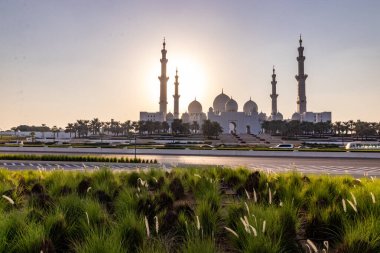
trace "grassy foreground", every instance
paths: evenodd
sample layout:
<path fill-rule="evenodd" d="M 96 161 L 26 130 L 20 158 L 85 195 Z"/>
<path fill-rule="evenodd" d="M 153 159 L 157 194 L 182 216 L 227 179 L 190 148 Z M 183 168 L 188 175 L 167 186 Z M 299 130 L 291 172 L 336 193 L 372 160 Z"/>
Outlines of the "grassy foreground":
<path fill-rule="evenodd" d="M 106 169 L 83 172 L 61 171 L 16 171 L 0 170 L 0 252 L 192 252 L 328 252 L 351 253 L 380 252 L 380 181 L 373 178 L 354 179 L 350 177 L 304 176 L 296 173 L 278 174 L 249 171 L 244 169 L 214 168 L 175 169 L 170 172 L 156 169 L 144 172 L 112 172 Z"/>

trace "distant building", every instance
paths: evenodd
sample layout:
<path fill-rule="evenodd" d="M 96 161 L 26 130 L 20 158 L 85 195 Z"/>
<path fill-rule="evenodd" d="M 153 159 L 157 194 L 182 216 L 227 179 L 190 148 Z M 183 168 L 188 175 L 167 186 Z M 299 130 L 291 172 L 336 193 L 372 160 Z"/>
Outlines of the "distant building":
<path fill-rule="evenodd" d="M 140 112 L 140 120 L 143 121 L 157 121 L 161 122 L 165 121 L 164 114 L 160 112 Z"/>
<path fill-rule="evenodd" d="M 326 122 L 330 121 L 331 123 L 331 112 L 320 112 L 316 113 L 312 112 L 305 112 L 301 114 L 297 113 L 295 113 L 293 114 L 291 120 L 297 120 L 302 122 L 303 121 L 316 123 L 321 122 Z"/>
<path fill-rule="evenodd" d="M 222 89 L 222 93 L 220 94 L 214 99 L 213 106 L 209 108 L 208 117 L 209 121 L 214 121 L 219 123 L 223 129 L 223 133 L 235 133 L 239 134 L 243 133 L 253 134 L 258 134 L 261 128 L 259 120 L 258 108 L 256 103 L 250 99 L 250 100 L 245 103 L 243 107 L 243 111 L 239 112 L 238 109 L 238 104 L 233 98 L 226 95 Z"/>
<path fill-rule="evenodd" d="M 277 84 L 275 68 L 272 69 L 272 82 L 271 80 L 272 91 L 270 95 L 271 101 L 271 112 L 269 116 L 262 112 L 258 113 L 258 105 L 251 99 L 244 104 L 243 111 L 238 112 L 238 103 L 223 92 L 216 97 L 213 102 L 213 106 L 208 109 L 207 116 L 203 111 L 201 103 L 195 99 L 188 106 L 188 111 L 181 115 L 179 111 L 179 81 L 178 70 L 176 70 L 174 85 L 174 96 L 173 113 L 167 111 L 167 82 L 169 78 L 167 75 L 167 57 L 166 43 L 164 38 L 163 47 L 161 51 L 162 56 L 160 60 L 161 64 L 161 74 L 158 78 L 160 82 L 159 112 L 140 112 L 140 120 L 145 121 L 166 121 L 170 124 L 176 119 L 180 119 L 185 123 L 191 123 L 196 122 L 201 126 L 206 119 L 218 122 L 222 127 L 224 133 L 251 133 L 256 134 L 260 132 L 262 122 L 269 120 L 283 120 L 283 115 L 278 111 L 277 100 L 279 94 L 277 94 Z M 298 62 L 298 73 L 295 77 L 297 81 L 298 88 L 297 105 L 297 111 L 292 115 L 291 120 L 295 120 L 311 122 L 325 122 L 332 121 L 331 112 L 311 112 L 307 111 L 306 93 L 306 80 L 308 75 L 304 73 L 304 63 L 305 59 L 301 36 L 300 35 L 297 60 Z"/>

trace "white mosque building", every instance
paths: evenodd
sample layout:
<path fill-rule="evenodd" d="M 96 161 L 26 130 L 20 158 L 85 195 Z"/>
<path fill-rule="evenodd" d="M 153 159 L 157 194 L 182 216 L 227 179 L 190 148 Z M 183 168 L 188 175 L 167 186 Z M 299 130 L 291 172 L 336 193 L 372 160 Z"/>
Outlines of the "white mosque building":
<path fill-rule="evenodd" d="M 258 107 L 256 103 L 250 99 L 243 105 L 243 111 L 238 111 L 239 107 L 237 102 L 234 99 L 223 92 L 215 97 L 213 102 L 213 106 L 208 109 L 207 116 L 203 111 L 201 103 L 195 99 L 188 106 L 188 110 L 180 116 L 179 111 L 179 99 L 178 88 L 179 84 L 178 79 L 178 71 L 176 71 L 174 86 L 175 84 L 174 105 L 174 113 L 167 113 L 167 82 L 169 78 L 166 74 L 166 65 L 168 61 L 166 57 L 166 43 L 164 39 L 163 45 L 161 63 L 161 74 L 158 78 L 160 81 L 160 91 L 159 112 L 140 112 L 140 120 L 145 121 L 166 121 L 170 124 L 175 119 L 180 119 L 185 123 L 191 123 L 195 121 L 201 126 L 204 120 L 208 119 L 219 123 L 223 129 L 223 133 L 233 133 L 240 134 L 244 133 L 253 134 L 258 134 L 261 130 L 261 123 L 267 120 L 283 120 L 283 115 L 277 109 L 277 96 L 276 89 L 277 81 L 274 67 L 271 81 L 272 89 L 270 96 L 272 104 L 272 108 L 270 116 L 262 112 L 258 113 Z M 298 48 L 299 56 L 297 57 L 298 65 L 298 74 L 296 78 L 298 85 L 297 112 L 293 114 L 291 120 L 307 121 L 312 122 L 322 122 L 331 121 L 331 112 L 327 112 L 315 113 L 306 111 L 306 102 L 305 81 L 307 76 L 304 72 L 304 63 L 305 57 L 303 54 L 302 40 L 300 36 L 300 47 Z"/>
<path fill-rule="evenodd" d="M 221 126 L 225 132 L 232 133 L 254 133 L 256 134 L 260 131 L 261 127 L 257 104 L 253 101 L 251 99 L 246 102 L 243 107 L 243 111 L 238 112 L 238 103 L 231 97 L 226 94 L 225 95 L 222 89 L 222 93 L 215 98 L 213 103 L 213 107 L 210 107 L 207 115 L 209 120 L 218 122 Z"/>

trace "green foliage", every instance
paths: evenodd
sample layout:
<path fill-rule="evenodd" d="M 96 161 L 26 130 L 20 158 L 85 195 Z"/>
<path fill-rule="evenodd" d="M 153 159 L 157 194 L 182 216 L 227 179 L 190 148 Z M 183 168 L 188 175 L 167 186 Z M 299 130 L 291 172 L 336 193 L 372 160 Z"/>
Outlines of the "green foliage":
<path fill-rule="evenodd" d="M 120 157 L 122 158 L 114 157 L 92 156 L 68 155 L 52 155 L 48 154 L 44 155 L 40 155 L 18 154 L 0 154 L 0 160 L 18 160 L 41 161 L 68 161 L 83 162 L 87 162 L 118 163 L 157 163 L 157 160 L 141 160 L 140 158 L 136 158 Z"/>
<path fill-rule="evenodd" d="M 0 192 L 8 198 L 0 197 L 0 252 L 87 252 L 292 252 L 302 252 L 304 240 L 311 239 L 320 251 L 324 248 L 323 241 L 329 241 L 330 252 L 380 252 L 380 181 L 373 178 L 356 179 L 346 176 L 342 177 L 303 175 L 294 172 L 285 174 L 257 173 L 242 168 L 228 169 L 217 167 L 192 168 L 185 169 L 136 171 L 113 171 L 104 168 L 90 171 L 16 171 L 0 170 Z"/>
<path fill-rule="evenodd" d="M 100 230 L 94 230 L 89 233 L 89 234 L 82 243 L 78 244 L 78 243 L 74 245 L 75 252 L 82 253 L 92 253 L 96 252 L 103 253 L 118 253 L 123 252 L 121 244 L 113 234 L 110 235 L 106 230 L 102 229 Z"/>
<path fill-rule="evenodd" d="M 198 252 L 207 253 L 213 253 L 218 252 L 214 241 L 210 239 L 206 239 L 194 238 L 196 239 L 188 240 L 186 243 L 183 248 L 181 252 L 188 253 L 200 253 Z"/>
<path fill-rule="evenodd" d="M 116 229 L 116 233 L 123 248 L 128 252 L 134 253 L 139 251 L 143 244 L 146 236 L 145 227 L 143 222 L 137 215 L 132 212 L 126 212 L 120 222 Z"/>

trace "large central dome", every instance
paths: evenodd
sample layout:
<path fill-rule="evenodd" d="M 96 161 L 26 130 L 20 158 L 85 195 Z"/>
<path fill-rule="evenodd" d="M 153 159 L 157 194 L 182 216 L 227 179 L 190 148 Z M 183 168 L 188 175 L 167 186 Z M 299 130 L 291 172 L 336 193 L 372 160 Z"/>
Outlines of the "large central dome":
<path fill-rule="evenodd" d="M 230 100 L 229 96 L 223 93 L 223 89 L 222 92 L 222 93 L 215 97 L 213 104 L 213 108 L 214 112 L 218 113 L 223 112 L 225 112 L 225 106 L 227 102 L 228 101 Z"/>
<path fill-rule="evenodd" d="M 191 114 L 198 113 L 202 113 L 202 106 L 196 99 L 190 103 L 188 107 L 188 112 Z"/>

